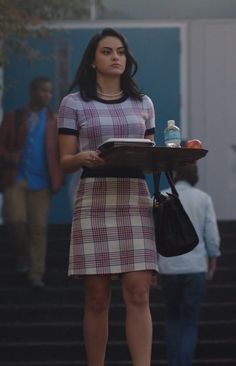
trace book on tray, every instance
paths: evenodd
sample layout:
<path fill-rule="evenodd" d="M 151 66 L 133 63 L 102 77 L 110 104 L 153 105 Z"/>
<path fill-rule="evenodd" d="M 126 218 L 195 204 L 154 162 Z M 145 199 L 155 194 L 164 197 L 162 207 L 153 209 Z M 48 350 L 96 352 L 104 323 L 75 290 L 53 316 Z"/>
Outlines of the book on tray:
<path fill-rule="evenodd" d="M 101 152 L 105 151 L 111 148 L 123 146 L 134 147 L 132 146 L 139 147 L 149 146 L 151 147 L 155 146 L 155 142 L 149 139 L 141 138 L 109 138 L 101 144 L 98 148 Z"/>

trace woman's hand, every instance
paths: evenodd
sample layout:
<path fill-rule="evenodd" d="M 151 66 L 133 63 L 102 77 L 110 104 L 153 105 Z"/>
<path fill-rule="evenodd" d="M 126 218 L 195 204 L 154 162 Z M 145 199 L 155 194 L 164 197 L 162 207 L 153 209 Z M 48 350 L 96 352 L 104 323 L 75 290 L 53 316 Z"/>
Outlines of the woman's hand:
<path fill-rule="evenodd" d="M 216 269 L 217 261 L 217 257 L 209 257 L 208 260 L 208 265 L 207 280 L 212 280 L 214 276 Z"/>
<path fill-rule="evenodd" d="M 88 168 L 95 168 L 101 166 L 105 164 L 105 161 L 99 156 L 99 152 L 95 151 L 85 151 L 77 154 L 77 157 L 79 165 L 84 166 Z"/>
<path fill-rule="evenodd" d="M 95 168 L 105 164 L 105 161 L 99 156 L 100 152 L 98 151 L 86 151 L 78 152 L 78 144 L 77 137 L 73 135 L 63 135 L 62 133 L 59 137 L 60 161 L 61 166 L 63 170 L 67 173 L 72 173 L 79 170 L 84 166 L 90 168 Z"/>

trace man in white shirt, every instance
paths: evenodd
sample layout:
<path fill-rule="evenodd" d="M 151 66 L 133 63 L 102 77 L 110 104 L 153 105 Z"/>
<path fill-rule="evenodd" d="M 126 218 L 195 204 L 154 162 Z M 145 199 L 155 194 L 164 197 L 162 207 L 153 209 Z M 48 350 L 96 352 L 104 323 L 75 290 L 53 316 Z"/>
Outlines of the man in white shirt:
<path fill-rule="evenodd" d="M 167 316 L 166 323 L 166 342 L 168 361 L 168 366 L 191 366 L 194 353 L 196 347 L 198 330 L 197 323 L 199 317 L 200 307 L 204 298 L 206 287 L 206 279 L 212 279 L 216 268 L 217 257 L 220 255 L 220 239 L 216 217 L 211 197 L 206 193 L 199 189 L 194 187 L 198 180 L 198 172 L 196 164 L 186 164 L 179 167 L 175 174 L 176 187 L 181 201 L 194 226 L 199 238 L 199 243 L 192 251 L 186 254 L 174 257 L 164 257 L 159 254 L 158 261 L 159 271 L 166 309 Z"/>

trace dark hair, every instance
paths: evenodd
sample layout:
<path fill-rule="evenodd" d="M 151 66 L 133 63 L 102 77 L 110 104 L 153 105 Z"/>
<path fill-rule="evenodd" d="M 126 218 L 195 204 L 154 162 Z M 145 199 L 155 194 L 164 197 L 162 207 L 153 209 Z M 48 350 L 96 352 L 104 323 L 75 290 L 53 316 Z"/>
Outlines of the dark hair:
<path fill-rule="evenodd" d="M 35 90 L 38 88 L 39 88 L 40 84 L 43 83 L 47 82 L 51 82 L 51 81 L 48 77 L 40 76 L 35 78 L 31 81 L 30 86 L 30 91 Z"/>
<path fill-rule="evenodd" d="M 174 177 L 174 181 L 176 182 L 182 180 L 186 181 L 193 186 L 197 183 L 199 178 L 198 173 L 197 163 L 186 163 L 177 167 L 175 171 Z"/>
<path fill-rule="evenodd" d="M 121 76 L 121 89 L 124 91 L 125 95 L 132 97 L 136 99 L 141 100 L 143 94 L 136 84 L 132 78 L 137 71 L 137 62 L 129 51 L 127 42 L 123 35 L 117 31 L 111 28 L 104 28 L 102 32 L 95 35 L 90 41 L 84 53 L 76 74 L 75 78 L 70 87 L 68 92 L 71 92 L 77 86 L 80 90 L 81 96 L 84 100 L 88 100 L 95 99 L 97 95 L 96 90 L 96 70 L 92 68 L 92 64 L 94 60 L 96 50 L 99 42 L 104 38 L 109 36 L 118 38 L 122 43 L 124 47 L 126 56 L 126 67 L 124 72 Z"/>

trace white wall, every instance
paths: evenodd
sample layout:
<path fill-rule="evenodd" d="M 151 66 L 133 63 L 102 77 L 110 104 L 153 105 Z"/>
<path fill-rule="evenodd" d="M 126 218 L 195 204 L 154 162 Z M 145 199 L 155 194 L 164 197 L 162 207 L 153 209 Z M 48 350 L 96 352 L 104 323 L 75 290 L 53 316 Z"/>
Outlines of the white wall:
<path fill-rule="evenodd" d="M 103 8 L 97 10 L 98 19 L 116 19 L 120 18 L 127 19 L 147 19 L 158 20 L 162 19 L 170 21 L 193 19 L 232 18 L 236 16 L 236 0 L 144 0 L 102 0 Z"/>
<path fill-rule="evenodd" d="M 199 162 L 201 175 L 200 186 L 206 190 L 212 195 L 215 205 L 217 217 L 223 220 L 236 220 L 236 40 L 236 21 L 201 21 L 189 23 L 189 46 L 189 73 L 188 77 L 189 83 L 189 110 L 190 136 L 200 138 L 209 152 L 206 158 Z"/>

